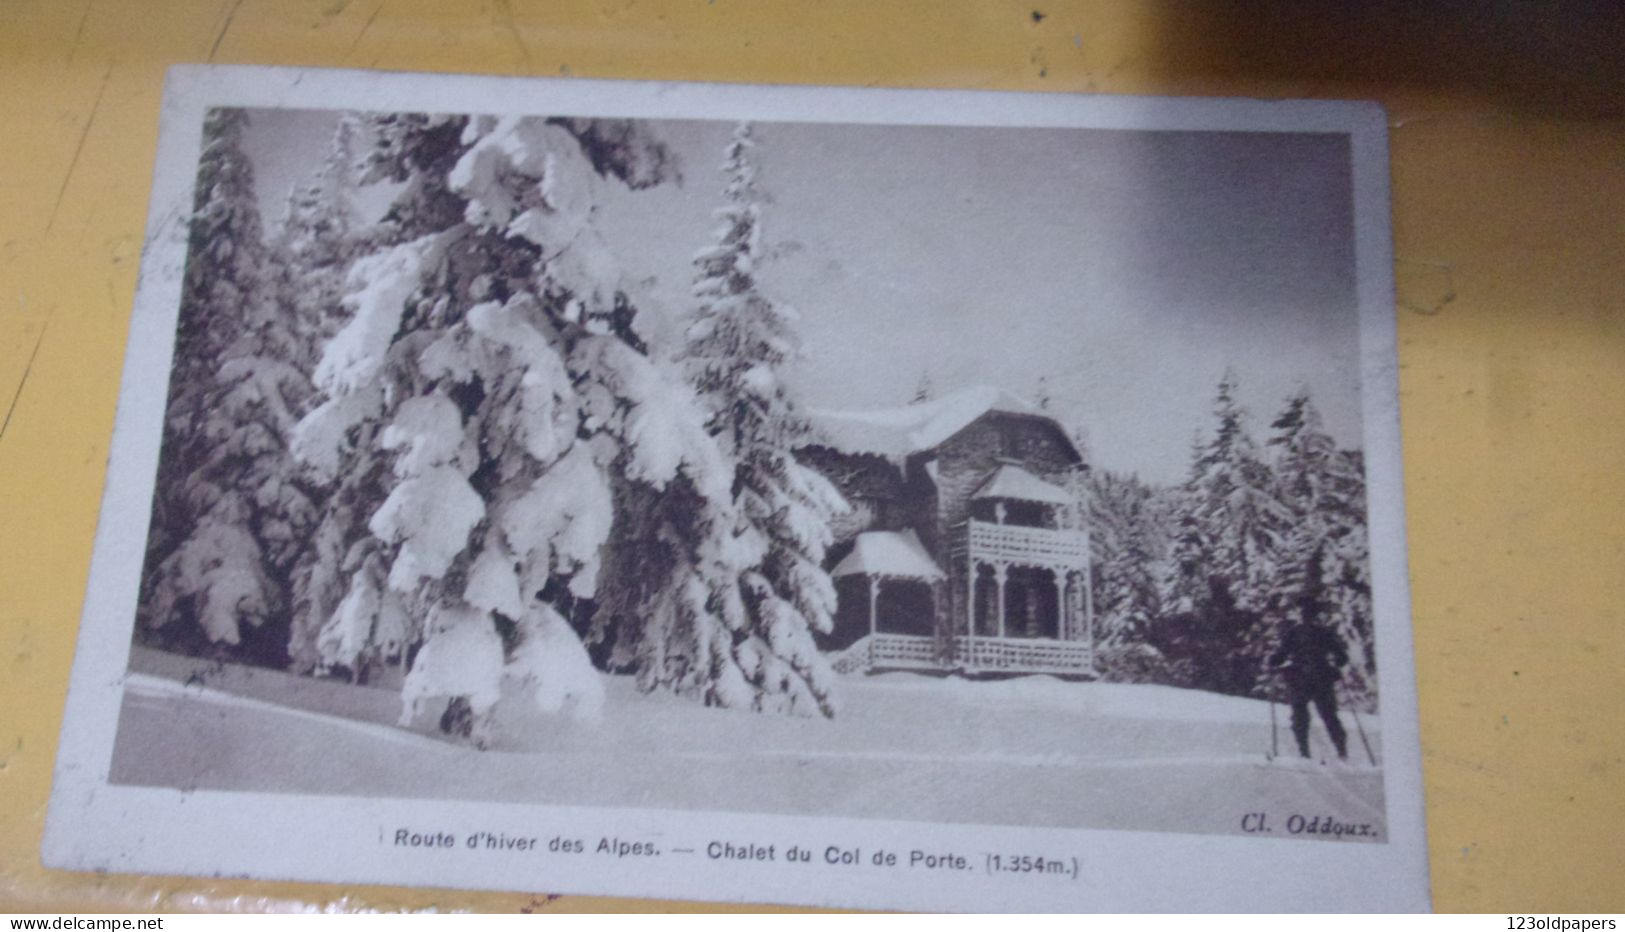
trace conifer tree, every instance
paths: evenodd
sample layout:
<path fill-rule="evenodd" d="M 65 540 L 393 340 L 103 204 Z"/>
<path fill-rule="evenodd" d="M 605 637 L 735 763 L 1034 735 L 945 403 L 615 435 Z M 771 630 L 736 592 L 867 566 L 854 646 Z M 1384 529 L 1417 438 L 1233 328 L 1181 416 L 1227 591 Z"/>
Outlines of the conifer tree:
<path fill-rule="evenodd" d="M 1094 604 L 1097 616 L 1096 646 L 1102 658 L 1103 673 L 1110 678 L 1125 681 L 1155 680 L 1162 676 L 1162 657 L 1153 643 L 1153 628 L 1161 613 L 1157 568 L 1161 564 L 1151 510 L 1152 490 L 1136 477 L 1102 473 L 1092 479 L 1088 500 L 1092 557 L 1095 568 Z"/>
<path fill-rule="evenodd" d="M 668 575 L 648 594 L 661 608 L 654 616 L 676 622 L 636 640 L 644 675 L 670 678 L 679 692 L 700 686 L 706 701 L 727 706 L 833 714 L 832 675 L 812 641 L 812 632 L 828 632 L 835 607 L 835 589 L 821 563 L 830 540 L 829 520 L 846 505 L 826 479 L 796 460 L 793 451 L 808 431 L 781 376 L 783 366 L 800 352 L 793 310 L 764 296 L 755 277 L 763 254 L 760 197 L 755 183 L 754 140 L 749 124 L 738 126 L 725 150 L 725 205 L 715 213 L 721 222 L 716 244 L 696 253 L 695 311 L 689 322 L 682 356 L 706 417 L 706 428 L 733 469 L 728 502 L 660 502 L 647 512 L 658 526 L 642 531 L 675 545 L 695 532 L 694 521 L 728 534 L 728 545 L 715 553 L 701 549 L 666 560 Z M 707 672 L 698 682 L 692 676 L 696 667 Z M 731 517 L 731 526 L 715 527 Z"/>
<path fill-rule="evenodd" d="M 337 482 L 331 507 L 346 518 L 321 545 L 341 557 L 337 584 L 309 598 L 319 668 L 351 668 L 373 660 L 410 662 L 403 689 L 403 720 L 414 719 L 429 699 L 449 699 L 447 720 L 458 718 L 477 741 L 486 739 L 504 680 L 520 685 L 543 710 L 595 715 L 603 690 L 577 634 L 560 609 L 598 590 L 602 549 L 615 517 L 611 475 L 661 490 L 681 483 L 715 497 L 725 494 L 725 472 L 689 393 L 641 352 L 628 326 L 633 315 L 619 269 L 592 221 L 604 184 L 645 187 L 667 178 L 667 151 L 631 123 L 399 114 L 371 118 L 368 176 L 404 185 L 380 228 L 374 251 L 356 261 L 348 274 L 347 323 L 328 341 L 314 376 L 324 400 L 300 425 L 297 451 L 318 477 Z"/>
<path fill-rule="evenodd" d="M 1237 381 L 1233 372 L 1226 371 L 1215 394 L 1213 435 L 1204 442 L 1199 436 L 1193 445 L 1191 473 L 1181 491 L 1179 512 L 1164 581 L 1163 606 L 1184 617 L 1189 627 L 1170 648 L 1194 669 L 1190 685 L 1248 695 L 1262 688 L 1267 654 L 1274 640 L 1264 612 L 1270 587 L 1276 577 L 1279 548 L 1290 523 L 1288 512 L 1275 497 L 1275 477 L 1245 427 L 1245 413 L 1236 398 Z"/>
<path fill-rule="evenodd" d="M 291 190 L 283 226 L 273 248 L 284 315 L 295 322 L 303 339 L 304 371 L 314 371 L 322 349 L 346 322 L 348 311 L 343 300 L 349 268 L 366 249 L 365 234 L 360 227 L 355 203 L 364 120 L 358 113 L 344 113 L 339 119 L 320 164 L 309 178 Z M 357 527 L 354 488 L 363 484 L 377 485 L 377 470 L 363 470 L 317 481 L 307 469 L 299 475 L 322 509 L 291 578 L 291 611 L 288 652 L 293 669 L 308 673 L 320 667 L 323 654 L 317 642 L 319 632 L 345 594 L 344 580 L 358 568 L 346 565 L 345 530 Z M 403 607 L 391 604 L 395 619 L 389 627 L 404 632 Z M 329 645 L 329 652 L 347 656 L 368 653 L 358 647 L 355 651 Z M 351 675 L 362 679 L 368 671 L 364 662 L 350 669 Z M 349 494 L 335 494 L 334 483 L 348 487 Z M 399 655 L 397 636 L 390 652 Z M 376 562 L 367 571 L 377 575 Z"/>
<path fill-rule="evenodd" d="M 1317 621 L 1322 602 L 1324 543 L 1330 525 L 1320 507 L 1327 488 L 1329 460 L 1336 453 L 1330 437 L 1320 431 L 1318 415 L 1305 389 L 1290 395 L 1281 413 L 1271 422 L 1272 434 L 1267 444 L 1276 450 L 1277 496 L 1288 512 L 1290 530 L 1280 543 L 1279 570 L 1264 600 L 1274 627 L 1278 629 L 1306 614 Z"/>
<path fill-rule="evenodd" d="M 1338 472 L 1346 482 L 1343 499 L 1356 511 L 1357 519 L 1329 549 L 1328 592 L 1331 618 L 1349 645 L 1351 659 L 1347 680 L 1349 692 L 1373 711 L 1378 701 L 1376 657 L 1363 455 L 1357 450 L 1340 450 Z"/>
<path fill-rule="evenodd" d="M 1199 433 L 1192 437 L 1190 456 L 1190 472 L 1186 482 L 1171 493 L 1173 505 L 1169 530 L 1169 551 L 1159 590 L 1159 601 L 1169 614 L 1193 614 L 1201 612 L 1211 600 L 1210 574 L 1212 542 L 1200 517 L 1201 503 L 1200 490 L 1196 482 L 1204 452 L 1204 445 Z"/>
<path fill-rule="evenodd" d="M 1191 614 L 1199 612 L 1209 601 L 1211 588 L 1209 584 L 1211 542 L 1199 517 L 1201 507 L 1200 490 L 1196 481 L 1206 448 L 1198 432 L 1192 438 L 1189 459 L 1191 464 L 1187 480 L 1171 493 L 1172 504 L 1169 529 L 1169 553 L 1160 584 L 1159 601 L 1169 613 Z"/>
<path fill-rule="evenodd" d="M 1274 577 L 1274 559 L 1289 520 L 1288 512 L 1276 498 L 1274 476 L 1245 427 L 1245 413 L 1236 399 L 1237 381 L 1233 372 L 1227 371 L 1219 383 L 1214 404 L 1215 432 L 1194 465 L 1190 486 L 1195 496 L 1196 513 L 1208 537 L 1210 575 L 1222 582 L 1239 608 L 1252 612 L 1262 608 L 1269 581 Z"/>
<path fill-rule="evenodd" d="M 206 116 L 182 297 L 154 516 L 155 533 L 150 537 L 141 621 L 145 630 L 196 649 L 210 643 L 233 646 L 237 656 L 264 663 L 281 663 L 285 650 L 286 577 L 315 514 L 305 490 L 294 482 L 286 445 L 311 392 L 309 382 L 296 366 L 298 341 L 276 300 L 254 188 L 254 169 L 242 146 L 248 116 L 241 110 L 215 109 Z"/>
<path fill-rule="evenodd" d="M 1276 450 L 1277 495 L 1290 514 L 1291 530 L 1281 546 L 1280 571 L 1267 596 L 1267 607 L 1277 626 L 1306 615 L 1335 628 L 1349 646 L 1351 662 L 1347 675 L 1351 692 L 1362 697 L 1374 697 L 1374 665 L 1363 475 L 1358 455 L 1341 452 L 1325 429 L 1306 388 L 1291 395 L 1271 425 L 1273 432 L 1268 445 Z"/>
<path fill-rule="evenodd" d="M 347 271 L 361 247 L 355 198 L 362 117 L 356 113 L 341 115 L 322 161 L 310 178 L 290 191 L 285 219 L 273 250 L 283 278 L 286 303 L 302 331 L 309 333 L 315 347 L 333 335 L 344 320 L 339 316 Z"/>

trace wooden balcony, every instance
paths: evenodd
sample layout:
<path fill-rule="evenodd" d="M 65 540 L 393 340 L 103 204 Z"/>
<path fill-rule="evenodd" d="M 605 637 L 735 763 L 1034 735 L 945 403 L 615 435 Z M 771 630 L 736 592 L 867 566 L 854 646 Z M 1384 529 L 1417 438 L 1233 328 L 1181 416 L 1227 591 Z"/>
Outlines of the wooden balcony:
<path fill-rule="evenodd" d="M 885 670 L 926 670 L 947 672 L 1080 675 L 1093 675 L 1092 652 L 1089 643 L 1035 638 L 958 637 L 948 644 L 925 636 L 876 633 L 864 637 L 830 659 L 831 667 L 837 674 L 848 675 Z"/>
<path fill-rule="evenodd" d="M 980 563 L 1017 565 L 1078 570 L 1087 568 L 1089 561 L 1089 545 L 1087 533 L 1080 530 L 1062 530 L 985 522 L 972 519 L 956 528 L 952 549 L 953 556 L 962 559 L 967 555 Z"/>
<path fill-rule="evenodd" d="M 1004 672 L 1019 673 L 1078 674 L 1093 672 L 1091 647 L 1087 642 L 1029 638 L 1001 638 L 977 636 L 957 638 L 956 657 L 959 668 L 972 673 Z"/>
<path fill-rule="evenodd" d="M 831 666 L 837 674 L 861 673 L 879 669 L 896 670 L 939 670 L 952 668 L 951 660 L 940 654 L 937 639 L 923 636 L 881 633 L 874 633 L 861 638 L 832 659 Z"/>

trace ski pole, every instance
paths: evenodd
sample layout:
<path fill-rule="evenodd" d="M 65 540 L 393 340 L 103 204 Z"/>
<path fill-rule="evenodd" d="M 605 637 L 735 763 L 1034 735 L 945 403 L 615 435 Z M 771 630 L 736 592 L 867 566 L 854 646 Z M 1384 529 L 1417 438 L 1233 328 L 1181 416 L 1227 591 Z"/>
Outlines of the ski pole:
<path fill-rule="evenodd" d="M 1271 678 L 1268 690 L 1268 696 L 1270 713 L 1271 735 L 1271 751 L 1268 759 L 1273 760 L 1278 756 L 1278 732 L 1275 695 L 1275 680 Z"/>
<path fill-rule="evenodd" d="M 1350 699 L 1348 691 L 1345 685 L 1342 689 L 1345 703 L 1354 719 L 1356 724 L 1357 730 L 1371 766 L 1376 767 L 1376 762 L 1372 749 L 1364 729 L 1359 712 Z M 1342 686 L 1341 679 L 1338 686 Z"/>

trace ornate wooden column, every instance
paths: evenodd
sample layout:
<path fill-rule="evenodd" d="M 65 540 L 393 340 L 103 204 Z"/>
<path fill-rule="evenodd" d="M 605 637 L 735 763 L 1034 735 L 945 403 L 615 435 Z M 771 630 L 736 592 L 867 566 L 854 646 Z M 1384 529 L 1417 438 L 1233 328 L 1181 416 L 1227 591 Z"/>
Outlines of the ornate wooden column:
<path fill-rule="evenodd" d="M 1092 595 L 1092 574 L 1088 560 L 1081 572 L 1083 580 L 1084 623 L 1091 667 L 1094 663 L 1095 638 L 1094 625 L 1094 615 Z"/>
<path fill-rule="evenodd" d="M 997 588 L 997 601 L 996 605 L 997 619 L 997 636 L 1002 639 L 1006 636 L 1006 587 L 1008 572 L 1008 565 L 1002 562 L 994 563 L 995 577 Z"/>
<path fill-rule="evenodd" d="M 869 588 L 869 608 L 870 630 L 871 636 L 877 633 L 877 606 L 880 578 L 872 574 L 867 576 Z"/>
<path fill-rule="evenodd" d="M 1064 567 L 1058 565 L 1051 568 L 1056 595 L 1056 635 L 1058 640 L 1070 640 L 1072 635 L 1070 614 L 1068 601 L 1066 595 L 1066 571 Z"/>
<path fill-rule="evenodd" d="M 951 618 L 952 601 L 948 578 L 947 574 L 929 583 L 932 613 L 932 630 L 933 650 L 940 664 L 948 655 L 948 646 L 951 642 L 951 619 L 945 627 L 944 622 L 945 617 Z M 948 606 L 944 606 L 944 596 L 948 596 Z"/>
<path fill-rule="evenodd" d="M 977 564 L 973 556 L 967 553 L 966 561 L 967 571 L 967 609 L 966 616 L 967 624 L 964 661 L 967 667 L 971 666 L 974 659 L 974 648 L 975 626 L 977 610 L 976 598 Z"/>

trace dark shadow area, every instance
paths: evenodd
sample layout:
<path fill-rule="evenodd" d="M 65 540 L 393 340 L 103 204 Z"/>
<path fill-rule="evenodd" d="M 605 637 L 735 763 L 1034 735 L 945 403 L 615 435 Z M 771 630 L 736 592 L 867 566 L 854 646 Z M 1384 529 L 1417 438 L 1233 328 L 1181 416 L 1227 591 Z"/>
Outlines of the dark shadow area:
<path fill-rule="evenodd" d="M 1224 86 L 1232 81 L 1281 83 L 1279 95 L 1392 99 L 1409 91 L 1441 93 L 1511 109 L 1561 116 L 1618 116 L 1625 112 L 1625 5 L 1615 0 L 1557 3 L 1451 0 L 1447 2 L 1310 2 L 1192 3 L 1175 1 L 1146 17 L 1151 21 L 1143 48 L 1146 60 L 1124 64 L 1170 82 L 1157 92 L 1216 94 L 1231 92 Z"/>

